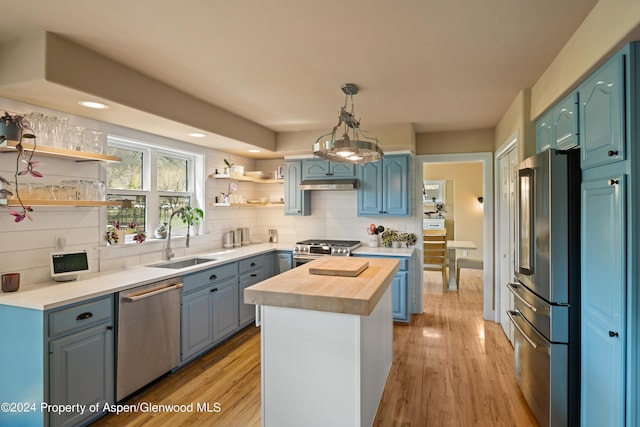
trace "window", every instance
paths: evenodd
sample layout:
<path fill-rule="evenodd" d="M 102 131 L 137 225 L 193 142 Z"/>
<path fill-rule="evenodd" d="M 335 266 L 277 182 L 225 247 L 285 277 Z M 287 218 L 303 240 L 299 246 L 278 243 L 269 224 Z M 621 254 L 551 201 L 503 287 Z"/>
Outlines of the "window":
<path fill-rule="evenodd" d="M 153 237 L 152 231 L 161 224 L 168 224 L 171 214 L 178 208 L 185 206 L 199 207 L 197 201 L 203 198 L 196 193 L 196 169 L 201 170 L 195 166 L 198 161 L 202 162 L 201 156 L 183 151 L 173 150 L 150 144 L 109 136 L 108 141 L 108 154 L 122 158 L 121 163 L 107 163 L 107 199 L 122 201 L 121 205 L 107 207 L 107 224 L 117 224 L 122 228 L 127 228 L 128 232 L 145 231 L 148 237 Z M 187 226 L 176 215 L 171 221 L 172 235 L 186 235 Z"/>

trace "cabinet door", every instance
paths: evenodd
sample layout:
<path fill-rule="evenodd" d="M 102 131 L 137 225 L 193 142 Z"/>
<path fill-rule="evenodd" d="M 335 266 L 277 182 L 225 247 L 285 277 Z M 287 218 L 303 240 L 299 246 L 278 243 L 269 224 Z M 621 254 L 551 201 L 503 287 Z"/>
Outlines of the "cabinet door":
<path fill-rule="evenodd" d="M 625 189 L 624 176 L 613 176 L 611 181 L 602 178 L 582 182 L 581 262 L 581 292 L 582 296 L 581 329 L 581 419 L 584 426 L 624 425 L 625 389 L 625 275 Z"/>
<path fill-rule="evenodd" d="M 111 324 L 103 324 L 49 342 L 49 403 L 62 405 L 67 404 L 78 404 L 87 405 L 98 404 L 101 409 L 105 403 L 114 403 L 114 359 L 113 330 Z M 50 425 L 55 426 L 79 425 L 97 414 L 85 410 L 84 414 L 78 413 L 50 414 Z"/>
<path fill-rule="evenodd" d="M 265 279 L 262 270 L 256 270 L 240 275 L 239 286 L 239 327 L 245 326 L 255 320 L 255 304 L 244 304 L 244 289 L 257 283 Z"/>
<path fill-rule="evenodd" d="M 383 213 L 387 215 L 400 216 L 410 216 L 410 167 L 409 156 L 388 156 L 383 159 Z"/>
<path fill-rule="evenodd" d="M 238 285 L 236 278 L 215 286 L 210 289 L 211 297 L 211 308 L 213 320 L 213 337 L 214 343 L 224 338 L 238 329 Z"/>
<path fill-rule="evenodd" d="M 400 271 L 394 278 L 392 284 L 392 308 L 394 320 L 406 321 L 408 316 L 407 297 L 408 275 L 408 271 Z"/>
<path fill-rule="evenodd" d="M 541 152 L 547 149 L 554 147 L 555 143 L 555 139 L 553 135 L 552 114 L 551 110 L 539 118 L 536 123 L 536 142 L 537 152 Z"/>
<path fill-rule="evenodd" d="M 330 171 L 331 177 L 336 178 L 356 178 L 356 170 L 355 165 L 351 163 L 333 162 L 329 162 Z"/>
<path fill-rule="evenodd" d="M 302 166 L 302 180 L 313 179 L 325 179 L 330 177 L 329 161 L 321 159 L 303 159 L 301 164 Z"/>
<path fill-rule="evenodd" d="M 553 132 L 556 148 L 562 150 L 573 148 L 579 145 L 578 134 L 577 92 L 571 94 L 560 102 L 557 106 L 553 108 L 552 113 Z"/>
<path fill-rule="evenodd" d="M 182 297 L 181 352 L 181 361 L 185 361 L 213 344 L 213 322 L 210 303 L 210 290 L 208 287 L 203 289 Z"/>
<path fill-rule="evenodd" d="M 379 216 L 383 215 L 383 161 L 365 163 L 359 168 L 358 211 L 358 216 Z"/>
<path fill-rule="evenodd" d="M 284 206 L 285 210 L 285 215 L 294 215 L 305 216 L 310 215 L 310 196 L 309 192 L 298 189 L 302 178 L 301 169 L 302 165 L 300 161 L 287 161 L 285 165 L 285 202 Z"/>
<path fill-rule="evenodd" d="M 580 102 L 579 104 L 581 153 L 581 165 L 582 169 L 625 159 L 624 128 L 624 56 L 620 54 L 610 60 L 590 77 L 578 88 Z"/>

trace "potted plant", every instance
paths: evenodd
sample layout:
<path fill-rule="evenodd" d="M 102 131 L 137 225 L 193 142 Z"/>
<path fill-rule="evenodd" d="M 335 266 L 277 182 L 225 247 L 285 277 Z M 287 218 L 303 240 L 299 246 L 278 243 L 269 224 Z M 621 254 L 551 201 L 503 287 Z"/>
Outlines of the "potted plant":
<path fill-rule="evenodd" d="M 382 233 L 381 237 L 382 239 L 382 245 L 385 247 L 392 247 L 394 241 L 398 241 L 398 232 L 395 230 L 388 228 Z"/>
<path fill-rule="evenodd" d="M 14 222 L 20 222 L 26 218 L 32 219 L 28 213 L 34 211 L 30 206 L 26 206 L 23 202 L 19 192 L 18 177 L 27 174 L 40 179 L 43 175 L 35 169 L 38 165 L 38 161 L 32 159 L 36 150 L 36 138 L 28 121 L 22 115 L 10 115 L 7 111 L 0 118 L 0 146 L 6 146 L 9 140 L 17 141 L 16 148 L 17 152 L 16 165 L 13 182 L 14 186 L 15 196 L 20 204 L 21 209 L 19 211 L 9 208 L 9 214 L 15 217 Z M 30 153 L 27 155 L 22 144 L 23 138 L 33 139 L 33 147 Z M 7 198 L 14 195 L 8 188 L 2 188 L 0 191 L 0 198 Z M 0 176 L 0 181 L 5 187 L 11 184 L 8 180 Z"/>
<path fill-rule="evenodd" d="M 224 174 L 229 175 L 230 175 L 231 169 L 234 165 L 231 161 L 230 159 L 224 159 L 225 166 L 224 173 Z"/>
<path fill-rule="evenodd" d="M 406 247 L 410 247 L 415 245 L 417 241 L 417 236 L 413 233 L 408 233 L 404 232 L 406 233 L 400 233 L 399 235 L 399 239 L 400 241 L 405 243 Z"/>
<path fill-rule="evenodd" d="M 125 240 L 125 229 L 121 226 L 119 221 L 113 221 L 111 225 L 107 225 L 107 228 L 105 237 L 109 245 L 113 245 L 124 244 Z"/>

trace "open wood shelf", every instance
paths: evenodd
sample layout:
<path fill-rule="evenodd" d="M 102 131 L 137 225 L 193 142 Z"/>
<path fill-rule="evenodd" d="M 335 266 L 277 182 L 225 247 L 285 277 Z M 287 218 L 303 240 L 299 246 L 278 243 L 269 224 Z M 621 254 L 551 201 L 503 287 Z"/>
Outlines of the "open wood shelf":
<path fill-rule="evenodd" d="M 35 150 L 36 155 L 41 156 L 61 158 L 72 159 L 78 161 L 93 161 L 116 162 L 120 162 L 121 158 L 113 156 L 109 156 L 101 154 L 85 152 L 37 144 Z M 2 143 L 0 147 L 0 152 L 16 152 L 17 141 L 8 140 Z M 34 151 L 34 145 L 28 142 L 23 141 L 22 145 L 26 151 Z"/>
<path fill-rule="evenodd" d="M 84 200 L 50 200 L 28 199 L 22 199 L 24 206 L 69 206 L 84 207 L 107 206 L 117 206 L 122 204 L 122 201 L 106 201 Z M 10 199 L 6 201 L 8 206 L 20 206 L 18 199 Z"/>
<path fill-rule="evenodd" d="M 221 179 L 228 179 L 246 182 L 250 182 L 266 184 L 277 183 L 281 184 L 284 183 L 284 179 L 262 178 L 252 177 L 244 175 L 215 174 L 211 174 L 208 178 Z"/>
<path fill-rule="evenodd" d="M 285 203 L 212 203 L 211 206 L 218 207 L 283 207 Z"/>

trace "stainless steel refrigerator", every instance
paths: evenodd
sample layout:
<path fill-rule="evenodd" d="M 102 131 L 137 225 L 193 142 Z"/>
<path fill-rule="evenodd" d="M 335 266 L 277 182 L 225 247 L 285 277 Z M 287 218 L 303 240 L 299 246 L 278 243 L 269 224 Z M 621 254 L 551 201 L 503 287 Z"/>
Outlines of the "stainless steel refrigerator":
<path fill-rule="evenodd" d="M 507 285 L 514 296 L 514 309 L 507 313 L 514 325 L 515 374 L 523 394 L 541 426 L 560 426 L 579 425 L 580 381 L 580 190 L 581 173 L 578 150 L 561 151 L 549 149 L 525 160 L 517 166 L 517 200 L 515 281 Z"/>

